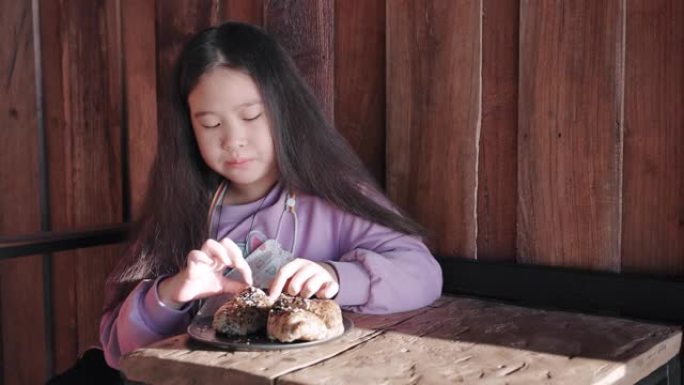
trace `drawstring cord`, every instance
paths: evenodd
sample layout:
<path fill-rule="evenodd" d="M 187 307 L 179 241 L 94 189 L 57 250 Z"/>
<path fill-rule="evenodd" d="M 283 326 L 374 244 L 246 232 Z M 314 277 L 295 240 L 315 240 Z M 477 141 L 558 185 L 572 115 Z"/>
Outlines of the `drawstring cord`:
<path fill-rule="evenodd" d="M 294 192 L 288 192 L 285 204 L 285 208 L 281 214 L 278 223 L 277 230 L 275 236 L 276 242 L 279 238 L 283 217 L 285 213 L 289 211 L 293 215 L 294 219 L 294 227 L 293 240 L 291 250 L 292 255 L 295 255 L 295 251 L 297 242 L 298 226 L 298 220 L 296 212 L 296 196 Z"/>
<path fill-rule="evenodd" d="M 228 190 L 229 182 L 224 179 L 220 184 L 215 193 L 212 199 L 208 213 L 207 224 L 209 231 L 209 236 L 217 240 L 218 236 L 218 223 L 215 225 L 212 220 L 216 211 L 221 205 Z M 295 256 L 298 232 L 298 219 L 296 211 L 296 193 L 289 191 L 285 201 L 285 207 L 279 218 L 276 232 L 274 240 L 278 241 L 281 229 L 283 217 L 286 212 L 290 212 L 293 216 L 294 220 L 294 226 L 293 239 L 291 249 L 291 253 Z M 261 208 L 261 205 L 252 216 L 252 226 L 254 221 L 254 218 Z M 248 236 L 252 229 L 250 224 Z M 262 205 L 265 200 L 265 196 Z"/>

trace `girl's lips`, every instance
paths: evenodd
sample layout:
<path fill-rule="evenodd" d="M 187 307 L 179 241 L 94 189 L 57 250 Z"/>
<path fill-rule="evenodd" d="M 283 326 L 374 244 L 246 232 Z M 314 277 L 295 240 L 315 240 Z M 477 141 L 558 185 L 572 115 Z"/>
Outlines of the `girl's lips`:
<path fill-rule="evenodd" d="M 241 158 L 239 159 L 235 159 L 227 161 L 226 163 L 228 166 L 235 167 L 244 165 L 251 161 L 250 159 L 245 159 Z"/>

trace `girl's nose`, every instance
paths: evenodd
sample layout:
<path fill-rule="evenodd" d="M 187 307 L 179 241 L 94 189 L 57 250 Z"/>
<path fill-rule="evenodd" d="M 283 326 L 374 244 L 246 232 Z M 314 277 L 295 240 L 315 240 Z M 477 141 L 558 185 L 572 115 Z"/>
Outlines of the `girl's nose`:
<path fill-rule="evenodd" d="M 226 150 L 230 151 L 239 149 L 246 146 L 247 141 L 244 130 L 239 124 L 235 124 L 231 122 L 227 122 L 223 125 L 223 129 L 221 139 L 221 147 Z"/>
<path fill-rule="evenodd" d="M 222 148 L 228 151 L 236 150 L 242 148 L 246 146 L 246 141 L 244 138 L 233 135 L 227 135 L 223 137 L 221 145 Z"/>

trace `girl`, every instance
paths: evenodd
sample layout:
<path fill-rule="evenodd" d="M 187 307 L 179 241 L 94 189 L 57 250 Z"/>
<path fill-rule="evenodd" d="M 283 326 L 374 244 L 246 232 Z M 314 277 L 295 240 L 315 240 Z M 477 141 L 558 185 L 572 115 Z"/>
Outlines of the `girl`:
<path fill-rule="evenodd" d="M 196 309 L 198 300 L 224 293 L 236 293 L 248 285 L 266 287 L 273 298 L 284 292 L 305 297 L 333 298 L 346 310 L 370 313 L 402 312 L 427 305 L 440 296 L 442 284 L 441 269 L 421 240 L 419 226 L 398 212 L 378 189 L 342 136 L 327 123 L 318 105 L 287 54 L 269 35 L 254 26 L 231 22 L 201 32 L 186 45 L 177 63 L 174 95 L 178 115 L 159 127 L 159 144 L 143 214 L 126 255 L 108 280 L 105 312 L 101 320 L 100 337 L 108 364 L 117 369 L 120 356 L 137 348 L 184 331 Z"/>

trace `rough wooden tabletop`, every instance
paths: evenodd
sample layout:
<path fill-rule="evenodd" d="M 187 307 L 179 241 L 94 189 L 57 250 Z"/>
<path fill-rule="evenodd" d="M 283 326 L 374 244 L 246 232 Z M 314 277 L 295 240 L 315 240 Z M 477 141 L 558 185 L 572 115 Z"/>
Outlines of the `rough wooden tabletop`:
<path fill-rule="evenodd" d="M 312 384 L 434 384 L 457 383 L 480 384 L 633 384 L 667 362 L 679 352 L 682 332 L 676 327 L 639 322 L 622 319 L 526 308 L 469 298 L 444 297 L 431 306 L 416 311 L 385 316 L 345 314 L 355 322 L 355 328 L 339 339 L 314 347 L 293 350 L 260 352 L 227 352 L 196 343 L 184 335 L 165 340 L 132 353 L 122 361 L 122 370 L 128 379 L 154 385 L 206 384 L 213 383 L 248 384 Z"/>

